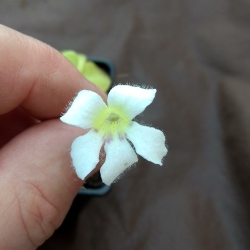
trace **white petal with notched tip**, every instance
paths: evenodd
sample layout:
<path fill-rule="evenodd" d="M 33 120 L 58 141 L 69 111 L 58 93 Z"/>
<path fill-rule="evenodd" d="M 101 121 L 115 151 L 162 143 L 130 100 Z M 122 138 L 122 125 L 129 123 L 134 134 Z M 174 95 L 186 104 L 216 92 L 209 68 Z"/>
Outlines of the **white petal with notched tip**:
<path fill-rule="evenodd" d="M 138 157 L 129 143 L 126 139 L 115 139 L 110 142 L 105 144 L 104 148 L 106 153 L 106 159 L 100 170 L 101 175 L 103 183 L 107 185 L 109 185 L 122 173 L 129 167 L 138 161 Z"/>
<path fill-rule="evenodd" d="M 103 142 L 102 137 L 96 132 L 94 130 L 90 130 L 88 133 L 83 136 L 77 137 L 73 142 L 71 149 L 71 154 L 73 166 L 75 168 L 77 175 L 80 179 L 84 180 L 87 175 L 94 169 L 99 161 L 99 157 L 101 146 L 102 148 Z"/>
<path fill-rule="evenodd" d="M 108 106 L 116 106 L 121 107 L 124 109 L 131 120 L 136 116 L 144 111 L 147 106 L 151 104 L 154 98 L 156 93 L 156 89 L 144 89 L 140 87 L 136 87 L 127 85 L 118 85 L 111 89 L 109 93 L 107 103 L 108 101 Z"/>
<path fill-rule="evenodd" d="M 68 110 L 60 119 L 62 121 L 68 124 L 77 126 L 85 129 L 90 128 L 92 127 L 93 123 L 93 119 L 95 119 L 97 110 L 103 109 L 107 107 L 103 100 L 102 99 L 99 95 L 92 91 L 87 90 L 83 90 L 78 93 L 71 106 Z"/>
<path fill-rule="evenodd" d="M 152 162 L 156 164 L 162 165 L 162 161 L 163 157 L 167 154 L 167 149 L 165 145 L 165 137 L 162 131 L 159 130 L 151 127 L 141 125 L 136 122 L 132 122 L 127 132 L 127 137 L 133 144 L 135 148 L 137 153 L 147 160 Z"/>

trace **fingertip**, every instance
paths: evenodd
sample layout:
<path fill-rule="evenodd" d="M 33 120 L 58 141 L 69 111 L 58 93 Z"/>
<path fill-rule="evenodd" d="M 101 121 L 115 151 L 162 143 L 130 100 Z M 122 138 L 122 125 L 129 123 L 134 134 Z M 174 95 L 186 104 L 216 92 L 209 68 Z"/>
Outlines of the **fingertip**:
<path fill-rule="evenodd" d="M 91 90 L 99 94 L 105 99 L 105 94 L 96 86 L 83 77 L 73 65 L 59 52 L 50 46 L 33 38 L 20 33 L 7 27 L 0 25 L 0 37 L 2 42 L 0 46 L 0 52 L 1 56 L 0 61 L 0 99 L 1 101 L 0 114 L 6 113 L 20 105 L 28 112 L 35 117 L 42 120 L 56 118 L 60 116 L 62 111 L 79 91 L 83 89 Z"/>

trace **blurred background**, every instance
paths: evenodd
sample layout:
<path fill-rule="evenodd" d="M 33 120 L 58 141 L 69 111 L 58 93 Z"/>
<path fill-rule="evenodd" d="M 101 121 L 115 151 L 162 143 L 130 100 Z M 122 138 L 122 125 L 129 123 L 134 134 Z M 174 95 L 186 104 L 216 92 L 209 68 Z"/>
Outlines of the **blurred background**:
<path fill-rule="evenodd" d="M 148 86 L 152 86 L 158 90 L 156 98 L 139 119 L 160 129 L 166 134 L 169 151 L 162 167 L 154 165 L 140 158 L 137 167 L 128 172 L 119 182 L 114 184 L 110 193 L 103 197 L 77 197 L 64 223 L 46 243 L 38 249 L 43 250 L 58 249 L 65 250 L 91 249 L 152 250 L 211 250 L 250 249 L 249 234 L 250 230 L 250 105 L 250 0 L 136 0 L 132 1 L 112 0 L 94 0 L 90 1 L 72 0 L 0 0 L 0 22 L 5 25 L 38 39 L 59 50 L 71 49 L 95 57 L 107 59 L 114 63 L 116 70 L 115 83 L 136 83 Z"/>

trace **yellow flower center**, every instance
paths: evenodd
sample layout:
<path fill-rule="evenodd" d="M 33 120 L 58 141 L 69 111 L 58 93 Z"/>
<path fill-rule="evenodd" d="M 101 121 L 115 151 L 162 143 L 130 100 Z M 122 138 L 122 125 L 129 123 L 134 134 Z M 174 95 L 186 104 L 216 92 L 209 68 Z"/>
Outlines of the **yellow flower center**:
<path fill-rule="evenodd" d="M 97 130 L 103 136 L 104 140 L 110 140 L 116 137 L 120 138 L 125 138 L 126 132 L 131 120 L 123 107 L 113 106 L 109 107 L 106 107 L 106 108 L 95 111 L 95 118 L 93 122 L 93 129 Z"/>

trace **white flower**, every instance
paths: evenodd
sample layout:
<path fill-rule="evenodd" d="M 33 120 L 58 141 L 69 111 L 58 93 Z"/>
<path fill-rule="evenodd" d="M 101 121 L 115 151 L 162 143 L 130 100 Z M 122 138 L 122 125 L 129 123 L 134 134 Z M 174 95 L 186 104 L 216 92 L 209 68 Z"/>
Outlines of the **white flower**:
<path fill-rule="evenodd" d="M 106 153 L 106 159 L 100 170 L 101 176 L 103 181 L 106 185 L 110 185 L 119 175 L 138 160 L 136 153 L 148 160 L 156 164 L 162 165 L 162 158 L 166 155 L 167 151 L 165 144 L 165 139 L 164 135 L 161 131 L 151 127 L 143 126 L 131 120 L 146 109 L 147 105 L 151 104 L 155 96 L 156 89 L 147 89 L 126 85 L 118 85 L 111 89 L 107 101 L 107 106 L 100 96 L 91 91 L 85 90 L 80 91 L 74 100 L 71 106 L 65 114 L 60 118 L 63 122 L 86 129 L 91 128 L 88 133 L 75 139 L 72 145 L 71 154 L 73 165 L 79 178 L 84 179 L 96 166 L 99 161 L 99 156 L 102 145 L 104 144 L 104 149 Z M 127 139 L 135 146 L 136 154 L 134 151 Z"/>

